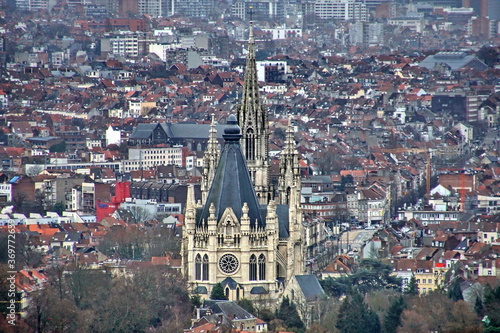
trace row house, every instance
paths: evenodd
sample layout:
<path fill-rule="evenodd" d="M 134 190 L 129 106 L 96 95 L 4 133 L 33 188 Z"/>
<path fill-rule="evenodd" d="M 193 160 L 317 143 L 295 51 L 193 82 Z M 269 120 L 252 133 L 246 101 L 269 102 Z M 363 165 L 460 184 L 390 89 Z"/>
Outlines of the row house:
<path fill-rule="evenodd" d="M 444 279 L 444 275 L 441 269 L 440 269 L 442 265 L 437 265 L 438 267 L 431 261 L 414 259 L 400 259 L 396 265 L 396 276 L 402 279 L 402 286 L 403 290 L 407 290 L 411 278 L 414 277 L 419 293 L 422 294 L 430 292 L 435 290 L 442 285 Z"/>
<path fill-rule="evenodd" d="M 325 241 L 330 237 L 326 231 L 325 220 L 321 217 L 305 215 L 303 226 L 304 246 L 306 258 L 314 258 L 324 250 Z"/>
<path fill-rule="evenodd" d="M 367 188 L 359 190 L 358 194 L 359 216 L 359 221 L 368 225 L 375 224 L 383 224 L 387 223 L 389 219 L 390 203 L 390 187 L 383 188 L 378 184 L 374 184 Z"/>

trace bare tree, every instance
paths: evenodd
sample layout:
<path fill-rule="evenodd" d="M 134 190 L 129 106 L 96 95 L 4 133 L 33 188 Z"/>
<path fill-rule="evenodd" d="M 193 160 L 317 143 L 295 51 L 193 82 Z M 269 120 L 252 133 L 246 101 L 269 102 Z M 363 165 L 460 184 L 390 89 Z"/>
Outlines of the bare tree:
<path fill-rule="evenodd" d="M 155 216 L 145 208 L 138 206 L 130 206 L 128 210 L 134 220 L 135 223 L 140 223 L 153 219 Z"/>

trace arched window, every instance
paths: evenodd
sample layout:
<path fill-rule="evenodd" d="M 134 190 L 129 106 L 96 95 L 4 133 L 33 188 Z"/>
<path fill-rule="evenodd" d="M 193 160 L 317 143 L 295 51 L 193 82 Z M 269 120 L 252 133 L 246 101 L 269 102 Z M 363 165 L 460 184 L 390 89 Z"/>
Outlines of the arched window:
<path fill-rule="evenodd" d="M 258 266 L 259 276 L 259 280 L 265 280 L 266 278 L 266 271 L 265 256 L 262 254 L 261 254 L 258 259 Z"/>
<path fill-rule="evenodd" d="M 253 281 L 257 280 L 257 260 L 256 256 L 252 254 L 250 258 L 249 276 L 249 280 Z"/>
<path fill-rule="evenodd" d="M 230 291 L 229 288 L 226 288 L 225 291 L 226 298 L 229 299 L 229 295 Z"/>
<path fill-rule="evenodd" d="M 255 159 L 255 140 L 254 133 L 253 129 L 249 128 L 247 131 L 246 135 L 245 146 L 246 151 L 245 153 L 247 160 L 251 160 Z"/>
<path fill-rule="evenodd" d="M 201 280 L 202 260 L 200 254 L 197 254 L 195 258 L 195 280 Z"/>
<path fill-rule="evenodd" d="M 202 269 L 202 279 L 205 280 L 209 280 L 209 268 L 208 264 L 209 260 L 208 259 L 208 255 L 205 254 L 203 258 Z"/>

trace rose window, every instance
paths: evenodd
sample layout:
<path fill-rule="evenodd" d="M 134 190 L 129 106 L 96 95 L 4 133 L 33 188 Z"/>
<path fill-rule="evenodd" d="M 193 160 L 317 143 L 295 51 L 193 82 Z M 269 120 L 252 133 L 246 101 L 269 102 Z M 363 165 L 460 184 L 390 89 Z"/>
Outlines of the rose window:
<path fill-rule="evenodd" d="M 219 260 L 219 268 L 225 273 L 229 274 L 233 273 L 238 269 L 239 263 L 237 257 L 232 254 L 224 254 Z"/>

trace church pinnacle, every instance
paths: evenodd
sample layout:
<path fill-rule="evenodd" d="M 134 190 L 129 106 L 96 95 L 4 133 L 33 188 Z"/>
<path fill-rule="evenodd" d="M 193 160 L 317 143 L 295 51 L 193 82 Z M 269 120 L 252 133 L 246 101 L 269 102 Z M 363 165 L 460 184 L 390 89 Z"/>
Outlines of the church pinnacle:
<path fill-rule="evenodd" d="M 269 167 L 268 144 L 269 140 L 268 119 L 267 112 L 260 102 L 259 89 L 255 51 L 255 43 L 253 31 L 253 24 L 251 21 L 250 26 L 248 45 L 248 50 L 241 103 L 237 108 L 238 123 L 241 128 L 242 135 L 241 146 L 246 159 L 251 177 L 258 197 L 261 204 L 267 204 L 272 198 L 272 192 L 269 186 Z"/>
<path fill-rule="evenodd" d="M 203 171 L 201 187 L 202 195 L 202 203 L 205 203 L 208 192 L 213 179 L 219 158 L 219 148 L 217 138 L 217 132 L 216 127 L 215 116 L 213 113 L 209 132 L 209 138 L 204 156 L 204 167 Z"/>
<path fill-rule="evenodd" d="M 293 127 L 290 119 L 287 127 L 285 143 L 285 146 L 280 158 L 280 174 L 278 182 L 278 190 L 281 204 L 286 204 L 292 206 L 291 201 L 291 196 L 293 196 L 292 189 L 298 189 L 300 194 L 301 182 L 301 177 L 300 173 L 298 153 L 295 147 L 295 143 Z"/>

